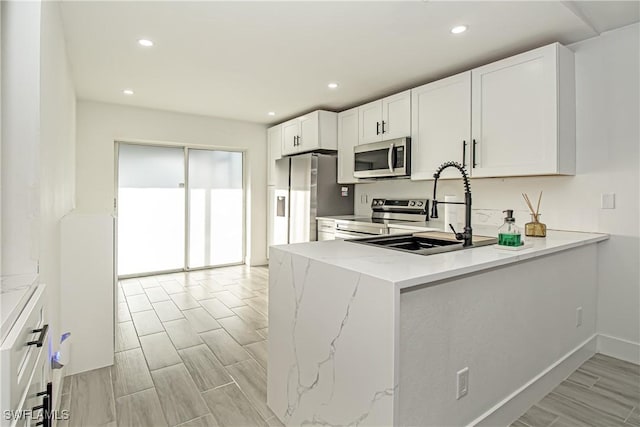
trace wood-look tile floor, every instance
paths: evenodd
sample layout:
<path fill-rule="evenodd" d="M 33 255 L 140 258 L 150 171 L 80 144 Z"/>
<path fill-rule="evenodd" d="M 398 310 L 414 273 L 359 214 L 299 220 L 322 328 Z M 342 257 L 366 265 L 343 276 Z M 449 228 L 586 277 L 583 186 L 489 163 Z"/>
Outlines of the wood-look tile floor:
<path fill-rule="evenodd" d="M 611 427 L 615 426 L 640 427 L 640 366 L 600 354 L 595 354 L 556 388 L 513 423 L 511 427 L 543 427 L 592 426 Z"/>
<path fill-rule="evenodd" d="M 281 426 L 266 404 L 268 271 L 266 267 L 235 266 L 187 273 L 178 273 L 123 280 L 118 285 L 115 365 L 65 378 L 60 407 L 71 411 L 71 420 L 59 422 L 59 426 L 229 426 Z M 612 426 L 640 427 L 640 366 L 597 353 L 548 395 L 522 415 L 512 426 L 517 427 Z"/>
<path fill-rule="evenodd" d="M 118 288 L 115 365 L 110 368 L 104 368 L 64 378 L 61 409 L 70 409 L 71 420 L 57 423 L 62 427 L 71 426 L 242 426 L 274 426 L 281 425 L 266 405 L 268 271 L 266 267 L 235 266 L 187 273 L 176 273 L 119 281 Z"/>

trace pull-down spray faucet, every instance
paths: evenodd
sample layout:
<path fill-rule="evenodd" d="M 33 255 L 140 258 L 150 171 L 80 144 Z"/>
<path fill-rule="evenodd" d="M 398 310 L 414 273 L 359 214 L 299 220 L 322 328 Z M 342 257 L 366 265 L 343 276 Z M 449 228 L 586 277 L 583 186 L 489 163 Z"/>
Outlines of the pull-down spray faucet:
<path fill-rule="evenodd" d="M 464 240 L 463 246 L 465 247 L 472 246 L 471 208 L 471 194 L 468 176 L 463 166 L 456 162 L 451 161 L 442 164 L 433 175 L 435 179 L 433 189 L 433 198 L 432 203 L 431 218 L 438 218 L 437 204 L 465 204 L 465 225 L 463 233 L 458 233 L 450 223 L 449 225 L 454 233 L 457 240 Z M 441 173 L 445 169 L 450 167 L 453 167 L 459 170 L 462 175 L 465 192 L 465 202 L 438 202 L 436 198 L 437 183 Z"/>

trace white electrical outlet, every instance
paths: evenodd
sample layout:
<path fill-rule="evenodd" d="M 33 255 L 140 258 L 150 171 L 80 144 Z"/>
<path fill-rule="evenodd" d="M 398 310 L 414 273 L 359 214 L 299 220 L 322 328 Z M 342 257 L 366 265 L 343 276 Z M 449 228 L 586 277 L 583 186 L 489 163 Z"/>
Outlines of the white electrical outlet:
<path fill-rule="evenodd" d="M 601 208 L 604 209 L 615 209 L 615 193 L 602 193 L 601 196 Z"/>
<path fill-rule="evenodd" d="M 361 204 L 368 204 L 368 195 L 366 194 L 361 194 Z"/>
<path fill-rule="evenodd" d="M 468 393 L 469 382 L 469 369 L 470 368 L 466 367 L 461 370 L 457 372 L 456 391 L 457 389 L 456 395 L 456 399 L 460 399 Z"/>
<path fill-rule="evenodd" d="M 576 310 L 576 327 L 580 327 L 582 325 L 583 313 L 583 309 L 582 307 L 578 307 Z"/>

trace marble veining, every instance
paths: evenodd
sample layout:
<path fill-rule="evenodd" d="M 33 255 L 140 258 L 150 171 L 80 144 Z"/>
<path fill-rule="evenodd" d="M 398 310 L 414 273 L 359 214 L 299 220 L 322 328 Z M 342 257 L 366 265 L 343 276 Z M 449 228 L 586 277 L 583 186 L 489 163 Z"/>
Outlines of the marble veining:
<path fill-rule="evenodd" d="M 268 402 L 271 409 L 285 425 L 355 425 L 366 424 L 393 425 L 393 402 L 397 385 L 394 375 L 394 287 L 368 275 L 336 269 L 321 262 L 275 250 L 271 255 L 270 294 L 270 325 L 268 379 Z M 379 332 L 366 336 L 360 333 L 364 324 Z"/>

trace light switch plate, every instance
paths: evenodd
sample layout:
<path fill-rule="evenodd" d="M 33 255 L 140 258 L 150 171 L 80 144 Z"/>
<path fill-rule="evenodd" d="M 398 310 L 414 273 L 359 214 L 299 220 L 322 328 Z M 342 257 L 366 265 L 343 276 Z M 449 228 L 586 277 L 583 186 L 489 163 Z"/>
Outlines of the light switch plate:
<path fill-rule="evenodd" d="M 604 209 L 615 209 L 615 193 L 602 193 L 601 196 L 601 208 Z"/>

